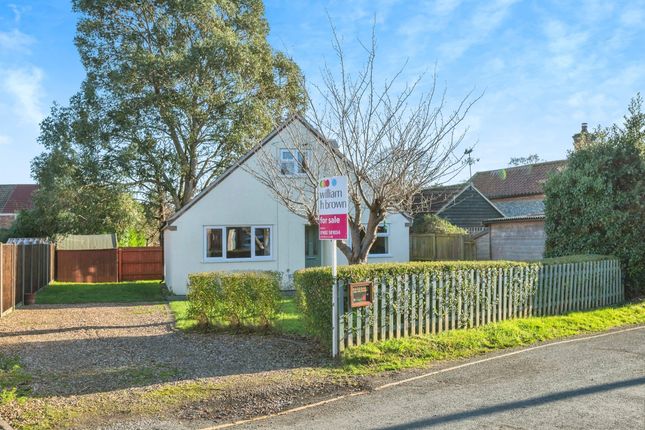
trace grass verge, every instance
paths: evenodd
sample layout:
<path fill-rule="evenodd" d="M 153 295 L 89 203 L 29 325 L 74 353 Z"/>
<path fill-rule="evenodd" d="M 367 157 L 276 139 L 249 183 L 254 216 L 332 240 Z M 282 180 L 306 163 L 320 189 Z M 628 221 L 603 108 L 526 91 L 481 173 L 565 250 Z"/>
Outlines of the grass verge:
<path fill-rule="evenodd" d="M 20 401 L 26 397 L 29 393 L 29 383 L 32 381 L 30 375 L 25 372 L 18 358 L 4 355 L 0 353 L 0 405 L 16 401 Z"/>
<path fill-rule="evenodd" d="M 533 343 L 604 330 L 620 326 L 645 323 L 645 301 L 613 307 L 583 312 L 574 312 L 563 316 L 537 317 L 504 321 L 477 328 L 450 331 L 438 335 L 420 336 L 401 339 L 393 339 L 351 348 L 344 352 L 342 360 L 343 371 L 352 374 L 369 374 L 415 367 L 422 367 L 434 361 L 465 358 L 496 350 L 529 345 Z"/>
<path fill-rule="evenodd" d="M 298 310 L 294 297 L 284 295 L 280 302 L 280 310 L 273 327 L 277 332 L 289 334 L 294 334 L 302 336 L 307 335 L 302 317 Z M 188 316 L 188 301 L 171 301 L 169 304 L 170 308 L 174 315 L 176 323 L 176 327 L 181 330 L 187 331 L 194 330 L 198 328 L 196 320 L 192 319 Z"/>
<path fill-rule="evenodd" d="M 122 303 L 162 301 L 164 299 L 161 281 L 137 281 L 135 282 L 105 283 L 66 283 L 54 282 L 37 293 L 37 304 L 70 304 L 93 303 Z"/>

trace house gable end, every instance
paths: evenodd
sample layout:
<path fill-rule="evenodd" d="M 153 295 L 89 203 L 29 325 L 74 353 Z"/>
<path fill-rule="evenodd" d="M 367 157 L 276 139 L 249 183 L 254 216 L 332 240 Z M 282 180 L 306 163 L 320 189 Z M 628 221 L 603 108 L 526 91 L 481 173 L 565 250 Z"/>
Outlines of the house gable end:
<path fill-rule="evenodd" d="M 505 215 L 492 203 L 473 185 L 469 183 L 461 192 L 456 195 L 445 205 L 437 212 L 437 215 L 460 227 L 479 227 L 483 225 L 483 221 L 490 219 L 490 216 L 501 217 Z"/>
<path fill-rule="evenodd" d="M 277 127 L 252 149 L 239 159 L 196 196 L 186 205 L 178 211 L 170 218 L 167 221 L 164 230 L 168 227 L 216 187 L 218 186 L 233 173 L 239 168 L 249 161 L 258 151 L 271 142 L 277 137 L 291 124 L 295 121 L 299 121 L 313 136 L 315 140 L 322 142 L 324 138 L 303 118 L 299 115 L 294 115 L 282 124 Z"/>

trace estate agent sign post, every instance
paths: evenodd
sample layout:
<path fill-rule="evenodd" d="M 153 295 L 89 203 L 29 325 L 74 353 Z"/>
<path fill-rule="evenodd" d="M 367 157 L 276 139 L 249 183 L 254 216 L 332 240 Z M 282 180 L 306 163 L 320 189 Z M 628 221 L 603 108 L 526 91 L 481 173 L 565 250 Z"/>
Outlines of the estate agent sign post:
<path fill-rule="evenodd" d="M 348 226 L 347 222 L 348 206 L 348 184 L 347 177 L 343 176 L 336 176 L 334 177 L 323 178 L 319 181 L 318 192 L 319 240 L 331 240 L 332 250 L 332 274 L 333 278 L 332 303 L 332 357 L 338 356 L 339 331 L 338 328 L 338 296 L 337 273 L 337 257 L 336 240 L 347 240 L 348 236 Z"/>

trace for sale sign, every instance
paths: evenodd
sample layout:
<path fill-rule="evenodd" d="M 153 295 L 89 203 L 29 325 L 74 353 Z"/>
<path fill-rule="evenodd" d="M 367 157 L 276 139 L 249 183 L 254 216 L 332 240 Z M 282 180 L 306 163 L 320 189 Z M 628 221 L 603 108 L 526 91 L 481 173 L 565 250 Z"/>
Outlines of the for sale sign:
<path fill-rule="evenodd" d="M 346 240 L 348 236 L 348 226 L 347 222 L 348 206 L 348 186 L 347 177 L 343 176 L 336 176 L 334 177 L 324 178 L 319 181 L 318 192 L 319 235 L 319 240 Z"/>

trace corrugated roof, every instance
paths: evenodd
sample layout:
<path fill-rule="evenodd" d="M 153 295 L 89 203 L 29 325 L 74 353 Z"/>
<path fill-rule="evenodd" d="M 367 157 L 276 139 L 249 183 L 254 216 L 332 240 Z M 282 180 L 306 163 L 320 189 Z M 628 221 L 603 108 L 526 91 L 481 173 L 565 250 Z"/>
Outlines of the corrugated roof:
<path fill-rule="evenodd" d="M 500 211 L 509 217 L 522 216 L 537 215 L 544 214 L 544 200 L 521 200 L 509 201 L 503 201 L 495 202 L 494 205 L 500 209 Z"/>
<path fill-rule="evenodd" d="M 0 185 L 0 213 L 17 213 L 23 210 L 31 209 L 33 205 L 32 195 L 37 188 L 37 185 L 33 184 L 7 184 L 5 185 Z"/>
<path fill-rule="evenodd" d="M 540 194 L 544 193 L 543 187 L 549 175 L 562 171 L 566 167 L 567 160 L 552 161 L 522 166 L 506 168 L 496 170 L 477 172 L 471 179 L 476 188 L 484 194 L 489 199 Z"/>
<path fill-rule="evenodd" d="M 518 216 L 513 217 L 509 217 L 495 218 L 484 221 L 484 225 L 490 225 L 488 224 L 498 223 L 518 221 L 537 221 L 545 219 L 545 215 L 544 214 L 540 215 Z"/>
<path fill-rule="evenodd" d="M 99 234 L 97 235 L 70 235 L 63 238 L 57 242 L 57 249 L 64 250 L 80 250 L 113 249 L 117 247 L 117 241 L 116 234 Z"/>

